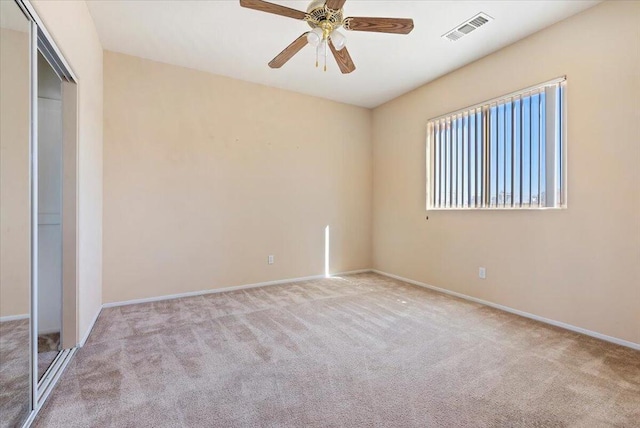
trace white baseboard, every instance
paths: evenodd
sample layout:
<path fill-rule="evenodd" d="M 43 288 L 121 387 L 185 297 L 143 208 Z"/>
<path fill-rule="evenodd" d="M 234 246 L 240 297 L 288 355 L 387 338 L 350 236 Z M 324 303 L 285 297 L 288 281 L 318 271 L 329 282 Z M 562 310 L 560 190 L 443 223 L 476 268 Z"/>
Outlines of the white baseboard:
<path fill-rule="evenodd" d="M 94 317 L 83 337 L 78 345 L 78 347 L 83 347 L 85 344 L 92 331 L 97 320 L 101 312 L 102 308 L 102 306 L 97 312 Z"/>
<path fill-rule="evenodd" d="M 637 350 L 640 350 L 640 344 L 610 336 L 558 321 L 546 318 L 533 314 L 477 298 L 453 291 L 431 285 L 421 282 L 378 270 L 372 269 L 371 271 L 385 276 L 415 285 L 460 298 L 521 316 L 538 321 L 579 333 L 609 342 Z"/>
<path fill-rule="evenodd" d="M 6 316 L 0 317 L 0 322 L 16 321 L 19 320 L 27 319 L 30 317 L 29 314 L 19 314 L 21 315 L 16 315 Z"/>
<path fill-rule="evenodd" d="M 247 284 L 241 285 L 183 293 L 145 298 L 123 301 L 106 303 L 101 306 L 107 308 L 123 306 L 135 304 L 154 302 L 174 299 L 188 297 L 218 293 L 268 286 L 325 278 L 325 275 L 312 275 L 314 276 L 301 277 Z M 372 272 L 372 269 L 362 269 L 331 274 L 331 277 L 337 277 L 341 276 L 361 273 Z"/>

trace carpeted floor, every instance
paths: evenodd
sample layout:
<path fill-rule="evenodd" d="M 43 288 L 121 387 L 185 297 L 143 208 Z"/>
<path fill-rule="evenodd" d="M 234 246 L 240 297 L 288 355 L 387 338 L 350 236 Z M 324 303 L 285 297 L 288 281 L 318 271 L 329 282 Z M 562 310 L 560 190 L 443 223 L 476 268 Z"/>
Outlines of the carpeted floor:
<path fill-rule="evenodd" d="M 30 323 L 29 319 L 0 322 L 0 428 L 21 426 L 30 411 L 30 348 L 29 333 Z M 60 333 L 41 334 L 38 338 L 38 380 L 42 377 L 57 355 L 60 342 Z"/>
<path fill-rule="evenodd" d="M 345 277 L 317 280 L 103 310 L 87 344 L 76 355 L 36 421 L 36 427 L 367 427 L 371 426 L 404 427 L 595 427 L 604 426 L 637 427 L 640 420 L 640 352 L 611 344 L 373 274 L 360 274 Z"/>
<path fill-rule="evenodd" d="M 0 322 L 0 428 L 7 428 L 21 425 L 28 415 L 30 410 L 30 360 L 29 319 Z"/>

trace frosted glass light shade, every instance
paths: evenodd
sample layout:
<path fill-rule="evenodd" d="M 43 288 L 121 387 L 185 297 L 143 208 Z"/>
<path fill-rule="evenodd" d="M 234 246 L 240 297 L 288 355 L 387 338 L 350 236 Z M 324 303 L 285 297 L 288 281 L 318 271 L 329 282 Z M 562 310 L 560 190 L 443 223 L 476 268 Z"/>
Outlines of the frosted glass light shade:
<path fill-rule="evenodd" d="M 311 45 L 315 47 L 319 46 L 319 45 L 322 40 L 323 36 L 322 31 L 321 29 L 316 27 L 307 34 L 307 42 Z"/>
<path fill-rule="evenodd" d="M 330 35 L 331 40 L 334 46 L 338 51 L 343 49 L 346 45 L 346 37 L 341 33 L 336 30 L 334 30 Z"/>

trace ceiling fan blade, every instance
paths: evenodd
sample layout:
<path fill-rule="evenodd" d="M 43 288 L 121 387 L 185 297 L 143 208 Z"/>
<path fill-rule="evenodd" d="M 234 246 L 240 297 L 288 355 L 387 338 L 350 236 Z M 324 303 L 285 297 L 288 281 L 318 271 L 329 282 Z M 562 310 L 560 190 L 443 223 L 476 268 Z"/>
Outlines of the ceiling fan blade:
<path fill-rule="evenodd" d="M 257 10 L 270 13 L 301 20 L 304 20 L 306 16 L 306 13 L 301 11 L 276 4 L 260 0 L 240 0 L 240 5 L 243 7 Z"/>
<path fill-rule="evenodd" d="M 343 5 L 345 4 L 346 0 L 327 0 L 326 3 L 327 8 L 335 10 L 339 10 L 342 9 Z"/>
<path fill-rule="evenodd" d="M 307 45 L 307 37 L 308 32 L 306 32 L 296 39 L 280 53 L 267 65 L 272 68 L 280 68 L 305 46 Z"/>
<path fill-rule="evenodd" d="M 329 46 L 340 69 L 343 74 L 347 74 L 353 72 L 356 68 L 346 47 L 338 51 L 334 46 L 330 39 L 329 41 Z"/>
<path fill-rule="evenodd" d="M 344 29 L 355 31 L 380 32 L 385 33 L 408 34 L 414 29 L 413 19 L 395 18 L 358 17 L 350 17 L 345 20 Z"/>

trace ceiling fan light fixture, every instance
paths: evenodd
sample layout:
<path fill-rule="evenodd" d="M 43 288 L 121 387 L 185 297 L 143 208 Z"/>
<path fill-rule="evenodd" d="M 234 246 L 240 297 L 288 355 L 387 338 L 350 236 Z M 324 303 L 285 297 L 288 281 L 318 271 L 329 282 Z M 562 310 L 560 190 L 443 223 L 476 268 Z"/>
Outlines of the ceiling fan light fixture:
<path fill-rule="evenodd" d="M 346 45 L 346 36 L 338 31 L 336 30 L 335 30 L 331 32 L 330 37 L 332 42 L 335 49 L 339 51 L 343 49 Z"/>
<path fill-rule="evenodd" d="M 323 39 L 323 34 L 322 29 L 318 28 L 314 28 L 314 29 L 307 33 L 307 42 L 311 45 L 315 47 L 319 46 Z"/>
<path fill-rule="evenodd" d="M 240 6 L 247 8 L 304 21 L 311 27 L 311 31 L 303 33 L 268 63 L 271 68 L 280 68 L 286 63 L 305 46 L 309 44 L 316 48 L 316 68 L 319 64 L 319 57 L 324 56 L 325 61 L 324 68 L 326 72 L 326 59 L 330 48 L 332 54 L 336 61 L 341 72 L 345 74 L 353 72 L 356 68 L 346 46 L 346 37 L 335 29 L 340 28 L 350 31 L 357 31 L 400 34 L 408 34 L 413 30 L 414 26 L 413 20 L 409 18 L 363 17 L 344 17 L 343 6 L 347 0 L 311 0 L 306 13 L 302 11 L 263 0 L 240 0 Z M 475 25 L 475 19 L 469 22 L 474 28 L 482 24 Z"/>

